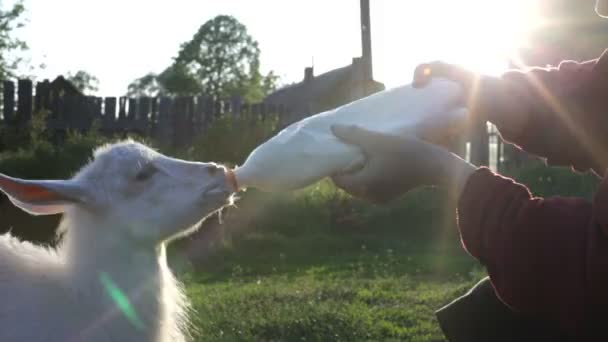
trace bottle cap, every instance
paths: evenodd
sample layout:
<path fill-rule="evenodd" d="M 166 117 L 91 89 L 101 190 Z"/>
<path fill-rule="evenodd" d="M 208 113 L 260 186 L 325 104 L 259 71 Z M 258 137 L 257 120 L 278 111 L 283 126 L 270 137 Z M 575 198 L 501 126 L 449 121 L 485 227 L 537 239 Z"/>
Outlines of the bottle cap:
<path fill-rule="evenodd" d="M 225 172 L 225 177 L 226 181 L 230 187 L 231 187 L 232 191 L 237 192 L 239 189 L 237 181 L 233 170 L 231 169 L 227 169 Z"/>

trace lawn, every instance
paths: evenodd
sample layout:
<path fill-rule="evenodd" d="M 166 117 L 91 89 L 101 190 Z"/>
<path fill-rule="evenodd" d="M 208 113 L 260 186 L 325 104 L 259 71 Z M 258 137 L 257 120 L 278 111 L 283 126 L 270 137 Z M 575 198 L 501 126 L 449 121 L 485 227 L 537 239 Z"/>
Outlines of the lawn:
<path fill-rule="evenodd" d="M 433 312 L 463 293 L 485 275 L 481 266 L 462 249 L 456 227 L 455 204 L 447 202 L 445 194 L 435 189 L 419 189 L 386 206 L 375 206 L 353 199 L 336 189 L 326 181 L 294 194 L 269 195 L 250 191 L 238 204 L 239 208 L 231 208 L 222 226 L 225 234 L 224 241 L 207 256 L 193 264 L 181 262 L 180 252 L 174 252 L 173 263 L 185 282 L 195 310 L 193 329 L 197 341 L 261 340 L 266 341 L 346 341 L 365 340 L 444 341 Z M 569 170 L 536 165 L 509 174 L 531 187 L 533 194 L 543 196 L 558 195 L 591 197 L 599 181 L 591 175 L 576 175 Z"/>
<path fill-rule="evenodd" d="M 197 341 L 240 340 L 289 341 L 344 341 L 367 340 L 444 341 L 433 312 L 463 293 L 484 275 L 479 265 L 461 249 L 454 221 L 454 208 L 447 203 L 442 193 L 428 189 L 419 190 L 388 206 L 374 206 L 350 199 L 325 182 L 295 194 L 269 196 L 261 194 L 247 194 L 239 208 L 230 212 L 223 225 L 227 233 L 224 243 L 210 255 L 182 274 L 195 310 L 194 319 Z"/>

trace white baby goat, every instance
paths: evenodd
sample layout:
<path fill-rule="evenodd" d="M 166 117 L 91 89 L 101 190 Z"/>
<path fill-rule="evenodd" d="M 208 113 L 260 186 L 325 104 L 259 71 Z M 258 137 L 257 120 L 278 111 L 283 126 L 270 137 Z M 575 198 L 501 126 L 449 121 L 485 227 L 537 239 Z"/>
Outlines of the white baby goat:
<path fill-rule="evenodd" d="M 181 341 L 187 338 L 187 300 L 167 266 L 163 241 L 185 233 L 203 218 L 231 201 L 231 192 L 224 178 L 224 169 L 216 164 L 191 162 L 169 158 L 131 140 L 98 149 L 92 162 L 71 179 L 39 181 L 17 179 L 0 174 L 0 189 L 7 194 L 14 204 L 34 215 L 64 213 L 60 228 L 65 234 L 58 249 L 49 249 L 22 242 L 7 234 L 0 236 L 0 341 Z"/>

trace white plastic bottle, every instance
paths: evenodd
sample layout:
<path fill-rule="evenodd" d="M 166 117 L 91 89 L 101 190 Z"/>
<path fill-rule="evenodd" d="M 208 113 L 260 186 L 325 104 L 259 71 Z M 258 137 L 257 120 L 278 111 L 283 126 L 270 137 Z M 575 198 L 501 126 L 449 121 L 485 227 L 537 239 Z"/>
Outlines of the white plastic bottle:
<path fill-rule="evenodd" d="M 437 125 L 437 130 L 453 126 L 464 126 L 468 112 L 462 106 L 462 89 L 458 84 L 444 79 L 435 79 L 424 88 L 413 88 L 409 85 L 386 90 L 326 112 L 312 116 L 289 126 L 254 150 L 242 165 L 234 170 L 234 174 L 229 175 L 229 181 L 240 189 L 252 187 L 267 191 L 285 191 L 304 187 L 347 168 L 355 163 L 362 161 L 364 157 L 358 148 L 343 143 L 335 137 L 331 131 L 331 126 L 335 124 L 355 125 L 374 131 L 401 135 L 416 134 L 416 129 L 423 121 L 426 127 Z"/>

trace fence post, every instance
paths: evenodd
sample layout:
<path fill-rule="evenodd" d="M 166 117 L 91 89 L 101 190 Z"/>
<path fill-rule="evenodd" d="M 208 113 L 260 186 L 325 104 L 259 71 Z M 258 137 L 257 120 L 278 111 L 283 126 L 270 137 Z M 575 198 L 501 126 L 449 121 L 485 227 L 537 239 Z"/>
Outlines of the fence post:
<path fill-rule="evenodd" d="M 215 118 L 214 111 L 214 104 L 213 99 L 209 97 L 209 98 L 206 99 L 205 104 L 205 108 L 204 112 L 205 114 L 204 129 L 207 130 L 211 123 Z"/>
<path fill-rule="evenodd" d="M 116 97 L 106 97 L 104 100 L 104 109 L 103 128 L 106 133 L 111 134 L 114 132 L 114 125 L 116 118 Z"/>
<path fill-rule="evenodd" d="M 487 124 L 483 121 L 475 126 L 472 131 L 471 144 L 471 161 L 474 165 L 479 166 L 489 166 L 489 140 Z"/>
<path fill-rule="evenodd" d="M 48 81 L 38 82 L 36 86 L 35 103 L 35 112 L 39 112 L 44 109 L 49 111 L 49 98 L 50 88 L 49 90 L 50 85 Z"/>
<path fill-rule="evenodd" d="M 222 116 L 223 112 L 223 108 L 222 103 L 220 100 L 216 100 L 218 101 L 215 101 L 214 110 L 214 117 L 215 119 L 219 119 Z"/>
<path fill-rule="evenodd" d="M 128 120 L 128 130 L 131 131 L 135 130 L 137 126 L 136 122 L 137 108 L 137 100 L 134 98 L 129 98 L 128 101 L 127 122 Z"/>
<path fill-rule="evenodd" d="M 233 117 L 237 118 L 241 115 L 240 114 L 242 103 L 242 99 L 240 95 L 233 95 L 231 99 L 232 115 Z"/>
<path fill-rule="evenodd" d="M 20 123 L 24 124 L 30 121 L 33 107 L 32 106 L 32 81 L 27 79 L 23 80 L 18 80 L 18 99 L 17 118 Z"/>
<path fill-rule="evenodd" d="M 173 131 L 172 114 L 171 116 L 172 108 L 172 102 L 171 98 L 165 97 L 161 97 L 159 105 L 159 118 L 157 126 L 158 128 L 158 138 L 161 143 L 165 146 L 173 146 L 172 136 L 173 138 Z"/>
<path fill-rule="evenodd" d="M 120 97 L 119 100 L 119 107 L 118 120 L 122 122 L 123 121 L 126 119 L 126 101 L 127 101 L 126 97 Z"/>
<path fill-rule="evenodd" d="M 141 97 L 138 102 L 137 119 L 137 125 L 139 130 L 143 135 L 148 134 L 149 130 L 150 115 L 151 109 L 151 98 L 147 97 Z"/>
<path fill-rule="evenodd" d="M 9 123 L 13 121 L 15 112 L 15 86 L 14 82 L 10 81 L 4 81 L 3 84 L 3 117 L 5 122 Z"/>
<path fill-rule="evenodd" d="M 187 117 L 187 97 L 178 97 L 175 101 L 174 109 L 173 114 L 173 123 L 174 131 L 173 142 L 175 147 L 180 147 L 184 146 L 187 140 L 187 132 L 188 128 Z"/>
<path fill-rule="evenodd" d="M 263 121 L 265 121 L 266 118 L 268 113 L 267 112 L 268 109 L 266 105 L 263 102 L 259 104 L 260 118 Z"/>
<path fill-rule="evenodd" d="M 193 122 L 194 130 L 195 134 L 200 134 L 204 133 L 205 127 L 206 114 L 205 109 L 206 98 L 201 95 L 196 98 L 196 105 L 194 109 L 193 116 Z"/>

